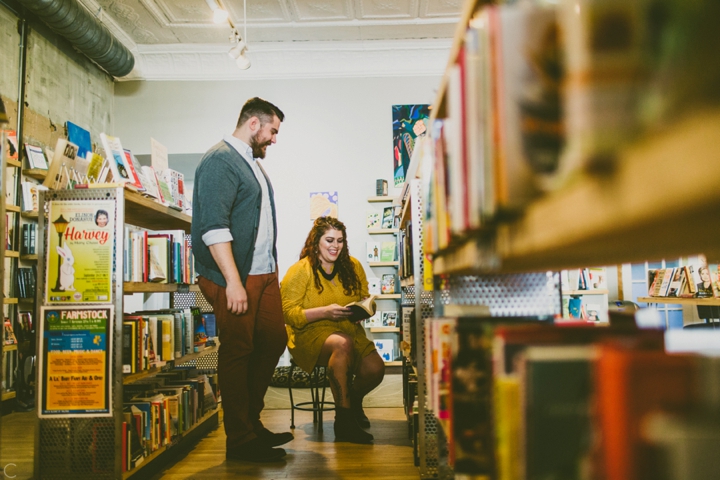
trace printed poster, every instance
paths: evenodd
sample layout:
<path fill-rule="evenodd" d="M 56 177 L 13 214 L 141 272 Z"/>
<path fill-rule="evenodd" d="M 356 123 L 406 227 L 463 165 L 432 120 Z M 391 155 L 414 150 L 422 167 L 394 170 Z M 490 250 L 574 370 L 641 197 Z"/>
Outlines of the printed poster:
<path fill-rule="evenodd" d="M 338 218 L 338 192 L 310 192 L 310 219 L 313 221 L 320 217 L 326 217 L 326 216 Z"/>
<path fill-rule="evenodd" d="M 115 200 L 52 200 L 49 204 L 47 246 L 48 260 L 45 296 L 45 304 L 66 304 L 111 303 L 111 298 L 115 220 Z"/>
<path fill-rule="evenodd" d="M 392 105 L 392 111 L 393 133 L 393 160 L 394 186 L 399 187 L 404 183 L 417 137 L 425 134 L 427 130 L 427 122 L 429 122 L 429 105 Z"/>
<path fill-rule="evenodd" d="M 111 369 L 110 353 L 112 344 L 113 305 L 92 308 L 59 306 L 41 307 L 41 320 L 40 333 L 41 343 L 39 369 L 39 409 L 38 413 L 39 417 L 112 416 Z"/>

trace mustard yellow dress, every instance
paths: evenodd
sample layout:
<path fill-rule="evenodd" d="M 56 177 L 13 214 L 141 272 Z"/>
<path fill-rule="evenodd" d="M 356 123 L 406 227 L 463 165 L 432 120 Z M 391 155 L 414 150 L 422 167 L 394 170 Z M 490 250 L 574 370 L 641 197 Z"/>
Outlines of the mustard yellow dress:
<path fill-rule="evenodd" d="M 288 348 L 297 365 L 307 372 L 311 372 L 315 366 L 324 343 L 331 334 L 338 332 L 344 333 L 354 339 L 354 350 L 356 362 L 375 350 L 374 343 L 368 339 L 362 324 L 344 320 L 323 319 L 308 323 L 303 310 L 334 304 L 345 305 L 369 296 L 366 274 L 359 261 L 350 257 L 361 284 L 361 291 L 358 295 L 350 296 L 346 295 L 337 275 L 331 282 L 320 275 L 320 281 L 323 287 L 323 292 L 319 294 L 315 283 L 311 265 L 307 257 L 299 261 L 289 268 L 281 283 L 282 306 L 288 335 Z"/>

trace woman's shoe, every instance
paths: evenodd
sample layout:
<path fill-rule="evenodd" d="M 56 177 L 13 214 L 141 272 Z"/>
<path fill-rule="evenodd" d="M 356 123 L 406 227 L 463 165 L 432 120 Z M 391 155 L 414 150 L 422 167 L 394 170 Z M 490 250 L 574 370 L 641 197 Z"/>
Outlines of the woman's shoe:
<path fill-rule="evenodd" d="M 368 444 L 372 443 L 374 437 L 360 428 L 355 418 L 354 412 L 348 408 L 336 407 L 336 413 L 334 425 L 335 441 L 363 444 Z"/>
<path fill-rule="evenodd" d="M 351 397 L 351 409 L 355 417 L 356 422 L 360 427 L 366 429 L 371 427 L 370 422 L 363 409 L 362 401 L 362 397 L 358 397 L 353 395 Z"/>

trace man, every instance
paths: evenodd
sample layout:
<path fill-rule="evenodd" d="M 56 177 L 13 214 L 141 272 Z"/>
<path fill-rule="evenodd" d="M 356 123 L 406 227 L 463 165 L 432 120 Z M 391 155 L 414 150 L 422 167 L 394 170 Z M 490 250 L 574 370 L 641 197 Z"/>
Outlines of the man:
<path fill-rule="evenodd" d="M 200 289 L 215 311 L 220 337 L 218 372 L 222 394 L 226 437 L 226 458 L 232 460 L 267 462 L 280 460 L 286 453 L 282 448 L 272 448 L 293 440 L 291 432 L 273 433 L 263 427 L 259 417 L 264 405 L 264 397 L 279 359 L 284 351 L 287 340 L 277 275 L 276 220 L 273 189 L 267 176 L 257 160 L 265 157 L 267 147 L 275 142 L 284 115 L 275 105 L 256 97 L 247 101 L 242 108 L 235 132 L 210 149 L 201 160 L 197 168 L 194 181 L 192 239 Z"/>

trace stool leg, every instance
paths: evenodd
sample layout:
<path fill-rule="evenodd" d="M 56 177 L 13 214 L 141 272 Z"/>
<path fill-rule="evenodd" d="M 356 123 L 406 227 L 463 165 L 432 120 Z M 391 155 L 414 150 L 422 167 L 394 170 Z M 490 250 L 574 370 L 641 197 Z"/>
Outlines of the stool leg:
<path fill-rule="evenodd" d="M 294 366 L 291 362 L 289 373 L 288 384 L 288 388 L 290 400 L 291 408 L 291 424 L 290 428 L 295 430 L 294 418 L 294 414 L 295 406 L 293 398 L 292 389 L 292 375 Z"/>
<path fill-rule="evenodd" d="M 313 422 L 315 425 L 318 421 L 318 413 L 317 408 L 318 396 L 317 385 L 318 373 L 318 369 L 319 368 L 315 367 L 312 372 L 310 380 L 311 382 L 310 388 L 313 412 Z"/>

